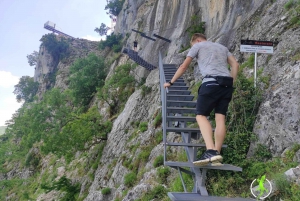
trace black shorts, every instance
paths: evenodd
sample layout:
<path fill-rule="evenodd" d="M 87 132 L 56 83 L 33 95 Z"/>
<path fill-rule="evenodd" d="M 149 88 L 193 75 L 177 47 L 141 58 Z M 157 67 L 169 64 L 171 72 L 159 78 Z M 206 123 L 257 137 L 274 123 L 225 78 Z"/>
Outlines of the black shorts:
<path fill-rule="evenodd" d="M 228 109 L 229 102 L 231 101 L 233 91 L 233 87 L 227 87 L 221 86 L 215 81 L 210 81 L 204 83 L 200 86 L 198 91 L 197 108 L 197 115 L 209 116 L 213 109 L 215 109 L 215 113 L 217 113 L 225 115 Z"/>

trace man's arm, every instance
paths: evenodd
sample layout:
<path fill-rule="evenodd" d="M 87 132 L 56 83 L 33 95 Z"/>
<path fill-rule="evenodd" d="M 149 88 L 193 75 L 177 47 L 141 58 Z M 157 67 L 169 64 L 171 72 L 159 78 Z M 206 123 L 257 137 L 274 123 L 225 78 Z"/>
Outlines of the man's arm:
<path fill-rule="evenodd" d="M 183 63 L 178 69 L 171 80 L 170 79 L 171 83 L 173 83 L 184 74 L 184 73 L 190 64 L 193 59 L 192 57 L 187 57 Z M 169 83 L 165 83 L 164 86 L 165 87 L 170 87 L 170 84 Z"/>
<path fill-rule="evenodd" d="M 235 56 L 229 56 L 227 60 L 229 64 L 231 67 L 231 75 L 233 78 L 235 82 L 238 72 L 239 68 L 239 64 L 234 57 Z"/>

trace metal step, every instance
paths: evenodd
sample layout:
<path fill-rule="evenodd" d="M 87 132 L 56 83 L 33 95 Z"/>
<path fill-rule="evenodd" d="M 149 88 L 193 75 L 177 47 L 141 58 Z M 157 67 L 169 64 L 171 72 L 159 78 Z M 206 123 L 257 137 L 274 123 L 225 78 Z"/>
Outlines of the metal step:
<path fill-rule="evenodd" d="M 170 113 L 177 114 L 175 113 L 182 114 L 196 114 L 197 110 L 196 112 L 196 108 L 188 108 L 172 107 L 167 107 L 167 111 L 168 115 Z"/>
<path fill-rule="evenodd" d="M 186 101 L 192 101 L 194 97 L 193 95 L 180 95 L 174 94 L 176 95 L 172 94 L 167 94 L 167 100 L 171 100 Z"/>
<path fill-rule="evenodd" d="M 186 86 L 186 83 L 184 82 L 174 82 L 172 86 L 170 87 L 177 86 Z"/>
<path fill-rule="evenodd" d="M 235 166 L 228 164 L 223 164 L 223 166 L 213 166 L 209 165 L 205 166 L 196 166 L 191 162 L 179 162 L 169 161 L 165 161 L 164 165 L 172 167 L 184 167 L 197 168 L 206 169 L 223 170 L 238 171 L 242 171 L 242 168 L 240 167 Z"/>
<path fill-rule="evenodd" d="M 189 95 L 192 93 L 190 91 L 186 90 L 171 90 L 171 86 L 169 89 L 169 93 L 167 94 L 175 95 L 173 94 L 180 95 Z"/>
<path fill-rule="evenodd" d="M 177 70 L 173 70 L 169 69 L 170 70 L 166 70 L 165 69 L 164 74 L 173 74 L 174 75 L 175 74 Z"/>
<path fill-rule="evenodd" d="M 180 90 L 187 91 L 189 87 L 187 86 L 174 86 L 174 85 L 168 88 L 170 89 L 168 90 L 172 90 L 170 91 L 175 90 Z"/>
<path fill-rule="evenodd" d="M 206 145 L 204 144 L 188 143 L 178 143 L 170 142 L 166 142 L 166 145 L 169 146 L 178 146 L 193 147 L 206 147 Z M 222 145 L 222 148 L 226 148 L 228 146 L 226 145 Z"/>
<path fill-rule="evenodd" d="M 180 116 L 167 116 L 166 119 L 168 121 L 177 121 L 192 122 L 196 122 L 196 118 L 194 117 Z"/>
<path fill-rule="evenodd" d="M 169 132 L 174 132 L 179 133 L 183 132 L 187 133 L 191 132 L 189 133 L 201 133 L 199 128 L 186 128 L 170 127 L 166 127 L 166 131 Z"/>
<path fill-rule="evenodd" d="M 248 198 L 231 198 L 212 196 L 202 196 L 198 193 L 182 193 L 172 192 L 168 192 L 168 194 L 169 198 L 173 201 L 255 201 L 254 199 Z"/>
<path fill-rule="evenodd" d="M 177 79 L 174 83 L 182 82 L 182 83 L 186 82 L 182 79 Z M 166 77 L 165 79 L 167 82 L 171 80 L 173 77 Z"/>
<path fill-rule="evenodd" d="M 167 77 L 172 76 L 173 78 L 174 74 L 174 73 L 169 72 L 165 72 L 165 76 Z M 183 79 L 182 76 L 181 78 L 177 78 L 179 79 Z"/>
<path fill-rule="evenodd" d="M 170 79 L 173 78 L 174 74 L 174 73 L 170 74 L 165 74 L 166 79 Z M 176 79 L 178 80 L 185 80 L 182 78 L 183 77 Z"/>
<path fill-rule="evenodd" d="M 194 101 L 177 101 L 167 100 L 167 104 L 166 102 L 167 107 L 172 107 L 170 106 L 177 107 L 191 107 L 195 108 L 196 106 L 196 102 Z"/>
<path fill-rule="evenodd" d="M 163 67 L 175 66 L 174 67 L 177 65 L 173 64 L 163 64 Z"/>

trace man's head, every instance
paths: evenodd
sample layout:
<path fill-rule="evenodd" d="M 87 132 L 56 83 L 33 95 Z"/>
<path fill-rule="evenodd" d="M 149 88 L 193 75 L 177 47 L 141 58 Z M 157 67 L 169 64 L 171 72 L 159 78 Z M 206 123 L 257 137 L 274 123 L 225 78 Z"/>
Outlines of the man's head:
<path fill-rule="evenodd" d="M 194 33 L 192 37 L 190 42 L 191 46 L 192 46 L 197 43 L 199 42 L 206 41 L 207 40 L 205 35 L 200 33 Z"/>

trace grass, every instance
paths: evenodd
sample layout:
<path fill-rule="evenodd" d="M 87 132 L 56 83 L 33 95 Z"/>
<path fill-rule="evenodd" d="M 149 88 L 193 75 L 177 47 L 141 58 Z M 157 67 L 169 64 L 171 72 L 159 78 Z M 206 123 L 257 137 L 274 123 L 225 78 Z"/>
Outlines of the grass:
<path fill-rule="evenodd" d="M 124 185 L 127 187 L 133 187 L 137 180 L 137 176 L 136 173 L 132 172 L 127 174 L 124 176 Z"/>
<path fill-rule="evenodd" d="M 102 189 L 101 192 L 103 195 L 107 195 L 111 193 L 111 189 L 107 187 L 107 188 Z"/>
<path fill-rule="evenodd" d="M 153 163 L 153 165 L 155 168 L 160 166 L 164 164 L 164 156 L 162 155 L 160 155 L 156 157 Z"/>

